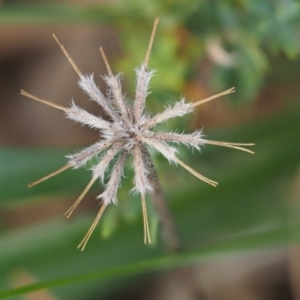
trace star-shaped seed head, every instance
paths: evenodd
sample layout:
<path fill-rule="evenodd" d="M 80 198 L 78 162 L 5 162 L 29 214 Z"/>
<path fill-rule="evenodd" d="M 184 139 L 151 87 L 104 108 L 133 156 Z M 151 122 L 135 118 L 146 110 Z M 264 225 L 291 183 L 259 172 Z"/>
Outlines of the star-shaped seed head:
<path fill-rule="evenodd" d="M 188 166 L 177 157 L 178 149 L 173 145 L 180 144 L 200 150 L 201 145 L 209 144 L 233 148 L 253 153 L 242 146 L 251 146 L 255 144 L 245 144 L 211 141 L 204 138 L 201 130 L 188 134 L 169 132 L 160 132 L 155 130 L 156 125 L 174 117 L 181 117 L 194 111 L 195 107 L 211 100 L 234 92 L 234 88 L 197 102 L 185 102 L 184 98 L 152 117 L 144 114 L 145 104 L 150 81 L 155 72 L 154 70 L 148 70 L 148 63 L 158 21 L 158 17 L 155 22 L 144 62 L 136 70 L 136 85 L 135 98 L 132 105 L 126 102 L 121 88 L 120 75 L 113 75 L 103 49 L 99 48 L 109 74 L 103 77 L 108 87 L 107 97 L 102 93 L 96 84 L 92 75 L 84 75 L 79 69 L 68 53 L 54 35 L 55 39 L 79 77 L 79 86 L 87 94 L 91 100 L 96 101 L 103 109 L 109 120 L 91 114 L 80 108 L 73 101 L 70 107 L 64 107 L 34 96 L 22 90 L 21 94 L 65 112 L 66 116 L 74 121 L 98 130 L 101 134 L 101 140 L 90 146 L 74 154 L 68 155 L 68 163 L 58 170 L 30 184 L 29 188 L 69 168 L 77 169 L 83 166 L 94 157 L 98 157 L 98 162 L 92 167 L 92 179 L 79 197 L 66 213 L 67 218 L 71 215 L 95 181 L 99 179 L 105 186 L 104 190 L 97 198 L 102 200 L 102 205 L 96 218 L 86 235 L 78 247 L 83 250 L 108 204 L 117 204 L 117 193 L 123 173 L 124 166 L 129 156 L 133 156 L 133 166 L 135 173 L 133 192 L 141 195 L 141 199 L 144 225 L 144 243 L 151 243 L 146 209 L 145 194 L 154 192 L 150 178 L 154 176 L 151 159 L 147 147 L 151 147 L 162 154 L 169 162 L 175 165 L 180 165 L 199 179 L 215 187 L 218 183 L 205 177 Z M 111 169 L 108 181 L 104 184 L 104 177 L 107 170 Z"/>

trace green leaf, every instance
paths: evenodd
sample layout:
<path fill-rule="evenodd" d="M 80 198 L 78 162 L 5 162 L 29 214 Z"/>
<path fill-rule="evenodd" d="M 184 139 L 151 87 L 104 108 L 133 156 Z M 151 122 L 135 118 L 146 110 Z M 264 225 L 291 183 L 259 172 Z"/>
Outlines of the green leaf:
<path fill-rule="evenodd" d="M 29 293 L 43 289 L 55 288 L 61 286 L 72 285 L 89 281 L 94 281 L 98 280 L 142 274 L 148 272 L 158 271 L 190 265 L 209 259 L 211 260 L 214 256 L 220 254 L 220 252 L 225 253 L 236 248 L 237 243 L 231 243 L 224 243 L 220 248 L 220 244 L 216 247 L 209 247 L 194 251 L 189 251 L 177 254 L 164 255 L 155 259 L 142 261 L 119 267 L 73 276 L 46 281 L 17 288 L 0 291 L 0 298 L 5 298 Z M 254 242 L 248 237 L 242 241 L 243 245 L 247 244 L 247 248 L 249 251 L 249 246 Z M 260 236 L 256 235 L 253 240 L 263 239 L 265 245 L 269 245 L 266 241 L 266 236 L 262 233 Z M 267 233 L 267 237 L 273 234 L 277 235 L 281 233 L 275 230 Z"/>

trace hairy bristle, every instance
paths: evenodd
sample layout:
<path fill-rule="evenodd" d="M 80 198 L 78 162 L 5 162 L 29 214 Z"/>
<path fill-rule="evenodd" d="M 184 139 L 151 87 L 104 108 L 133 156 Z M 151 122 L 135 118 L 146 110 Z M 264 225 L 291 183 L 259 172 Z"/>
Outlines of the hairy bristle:
<path fill-rule="evenodd" d="M 104 192 L 96 198 L 102 198 L 105 205 L 107 205 L 111 203 L 117 204 L 117 192 L 121 182 L 121 180 L 123 173 L 123 169 L 128 155 L 128 151 L 122 151 L 111 173 L 110 178 L 107 184 L 106 184 Z"/>
<path fill-rule="evenodd" d="M 144 65 L 140 66 L 142 67 L 136 69 L 136 75 L 137 81 L 136 85 L 135 98 L 133 106 L 133 111 L 136 123 L 139 123 L 143 113 L 145 106 L 146 98 L 148 94 L 148 89 L 150 81 L 153 76 L 155 72 L 154 70 L 150 71 L 149 71 L 145 69 Z"/>
<path fill-rule="evenodd" d="M 149 138 L 142 138 L 143 143 L 144 142 L 155 149 L 159 152 L 166 158 L 168 159 L 169 163 L 176 161 L 176 159 L 175 155 L 178 151 L 176 148 L 172 147 L 165 143 L 165 142 Z"/>
<path fill-rule="evenodd" d="M 97 117 L 80 108 L 76 106 L 74 102 L 72 102 L 72 106 L 71 107 L 67 109 L 66 114 L 68 118 L 73 120 L 74 121 L 90 127 L 91 128 L 101 129 L 100 130 L 106 129 L 106 130 L 111 128 L 111 123 L 105 120 L 98 116 Z"/>
<path fill-rule="evenodd" d="M 112 103 L 115 104 L 115 105 L 120 112 L 121 116 L 121 118 L 125 123 L 128 126 L 130 126 L 130 121 L 128 113 L 128 110 L 126 106 L 125 100 L 122 93 L 121 83 L 120 78 L 120 74 L 119 74 L 115 76 L 105 76 L 104 78 L 107 85 L 109 89 L 109 93 L 110 93 L 112 99 Z"/>
<path fill-rule="evenodd" d="M 65 156 L 69 159 L 69 163 L 73 165 L 73 168 L 77 169 L 78 168 L 84 166 L 88 161 L 108 148 L 114 143 L 114 140 L 105 140 L 103 141 L 97 142 L 89 147 L 85 148 L 82 150 L 74 154 L 72 154 Z"/>
<path fill-rule="evenodd" d="M 80 78 L 78 84 L 83 91 L 90 97 L 90 99 L 98 103 L 104 110 L 107 115 L 112 118 L 113 121 L 117 123 L 121 121 L 119 116 L 116 112 L 111 105 L 110 101 L 107 99 L 105 97 L 97 85 L 94 80 L 93 74 L 89 75 L 84 75 L 80 76 Z"/>
<path fill-rule="evenodd" d="M 200 150 L 200 145 L 201 147 L 204 143 L 202 131 L 201 130 L 199 131 L 195 131 L 195 132 L 191 134 L 176 133 L 170 132 L 172 133 L 157 132 L 153 133 L 153 138 L 157 139 L 162 141 L 175 143 L 180 144 L 182 144 L 189 147 L 193 147 L 197 149 L 198 150 Z"/>
<path fill-rule="evenodd" d="M 93 167 L 93 176 L 94 176 L 101 179 L 103 183 L 103 181 L 105 172 L 107 169 L 109 165 L 115 156 L 122 148 L 122 143 L 118 142 L 117 142 L 112 145 L 112 146 L 103 156 L 97 165 Z"/>
<path fill-rule="evenodd" d="M 185 99 L 183 98 L 182 97 L 181 101 L 175 103 L 175 104 L 172 108 L 172 106 L 166 108 L 163 112 L 156 115 L 147 121 L 143 124 L 142 125 L 144 129 L 149 129 L 160 123 L 164 122 L 171 118 L 177 117 L 181 117 L 193 111 L 194 109 L 191 103 L 185 103 Z"/>
<path fill-rule="evenodd" d="M 133 192 L 137 192 L 143 194 L 147 193 L 148 192 L 153 192 L 153 189 L 148 179 L 148 174 L 149 176 L 150 172 L 147 167 L 147 165 L 143 156 L 143 153 L 141 147 L 137 146 L 136 145 L 132 151 L 133 157 L 133 163 L 135 174 L 134 182 L 135 186 L 133 190 Z"/>

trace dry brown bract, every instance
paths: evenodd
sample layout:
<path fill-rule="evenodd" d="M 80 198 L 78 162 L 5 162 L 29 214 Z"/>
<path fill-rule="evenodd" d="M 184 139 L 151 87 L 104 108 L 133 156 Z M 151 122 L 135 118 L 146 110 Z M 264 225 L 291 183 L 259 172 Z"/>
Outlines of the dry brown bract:
<path fill-rule="evenodd" d="M 22 90 L 21 94 L 65 112 L 67 117 L 77 122 L 99 130 L 103 138 L 99 141 L 75 154 L 68 155 L 68 164 L 58 170 L 30 184 L 31 187 L 71 167 L 76 169 L 85 165 L 87 161 L 100 154 L 99 162 L 92 168 L 92 178 L 88 185 L 66 214 L 68 219 L 81 201 L 92 185 L 99 178 L 103 184 L 105 173 L 113 160 L 117 156 L 108 181 L 105 185 L 105 191 L 97 197 L 102 199 L 102 205 L 96 218 L 86 235 L 77 248 L 84 249 L 90 237 L 107 205 L 118 202 L 116 196 L 123 173 L 123 169 L 127 159 L 131 154 L 135 171 L 134 192 L 141 194 L 142 208 L 144 223 L 144 243 L 151 243 L 150 238 L 145 199 L 146 193 L 153 190 L 149 180 L 151 173 L 149 166 L 149 154 L 145 146 L 150 146 L 159 152 L 171 163 L 180 165 L 201 180 L 215 187 L 218 183 L 205 177 L 189 167 L 177 157 L 178 150 L 168 143 L 181 144 L 199 149 L 203 144 L 210 144 L 238 149 L 251 153 L 253 152 L 242 147 L 255 145 L 211 141 L 203 138 L 202 131 L 186 134 L 169 132 L 165 133 L 153 130 L 156 125 L 171 118 L 180 117 L 194 111 L 195 107 L 208 101 L 234 92 L 234 88 L 195 103 L 186 103 L 184 98 L 167 108 L 162 112 L 152 117 L 143 113 L 150 80 L 155 70 L 149 71 L 147 67 L 155 33 L 158 22 L 158 17 L 155 21 L 145 60 L 140 67 L 136 69 L 136 87 L 134 104 L 130 105 L 125 101 L 121 88 L 120 75 L 113 75 L 102 47 L 100 50 L 109 74 L 104 77 L 108 87 L 108 94 L 106 98 L 96 84 L 92 75 L 84 75 L 77 66 L 55 36 L 55 39 L 79 77 L 79 85 L 88 96 L 99 104 L 110 118 L 110 122 L 80 109 L 73 101 L 71 107 L 64 107 L 34 96 Z"/>

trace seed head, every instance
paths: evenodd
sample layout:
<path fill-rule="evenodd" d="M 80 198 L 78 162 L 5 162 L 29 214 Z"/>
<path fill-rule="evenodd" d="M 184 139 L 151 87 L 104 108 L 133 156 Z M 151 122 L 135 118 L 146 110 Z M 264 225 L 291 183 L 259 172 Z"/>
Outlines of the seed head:
<path fill-rule="evenodd" d="M 252 153 L 254 152 L 242 147 L 255 145 L 248 144 L 221 142 L 204 139 L 202 130 L 188 134 L 173 132 L 160 132 L 155 130 L 156 125 L 175 117 L 181 117 L 194 111 L 195 107 L 211 100 L 234 92 L 234 88 L 197 102 L 186 102 L 184 98 L 152 117 L 144 113 L 146 99 L 150 81 L 155 74 L 155 70 L 148 70 L 148 63 L 156 29 L 159 19 L 156 18 L 144 62 L 136 70 L 136 83 L 135 98 L 132 105 L 127 103 L 122 92 L 120 74 L 113 75 L 103 49 L 99 48 L 108 71 L 104 79 L 108 87 L 108 95 L 104 96 L 95 82 L 93 75 L 86 75 L 81 72 L 66 50 L 54 35 L 55 39 L 79 77 L 79 86 L 90 99 L 97 102 L 111 120 L 105 120 L 99 116 L 95 116 L 80 108 L 72 100 L 71 107 L 64 107 L 30 94 L 22 90 L 20 94 L 66 112 L 67 118 L 100 131 L 102 138 L 94 144 L 74 154 L 67 155 L 68 163 L 58 170 L 30 184 L 31 187 L 69 168 L 77 169 L 83 166 L 94 157 L 98 157 L 98 162 L 92 167 L 92 178 L 87 186 L 75 202 L 66 213 L 68 219 L 90 188 L 97 179 L 105 186 L 104 190 L 97 198 L 102 200 L 102 205 L 96 218 L 86 235 L 78 247 L 83 251 L 102 214 L 108 205 L 117 203 L 117 192 L 122 179 L 124 166 L 129 156 L 133 156 L 133 167 L 135 172 L 133 192 L 141 195 L 142 208 L 144 224 L 144 243 L 151 243 L 146 209 L 145 194 L 154 192 L 149 179 L 152 175 L 149 166 L 147 145 L 159 152 L 171 163 L 175 165 L 180 165 L 199 179 L 213 186 L 217 186 L 217 182 L 211 180 L 200 174 L 188 166 L 178 158 L 178 150 L 175 146 L 179 144 L 199 150 L 202 145 L 209 144 L 233 148 Z M 104 183 L 104 176 L 112 164 L 112 166 L 108 182 Z"/>

